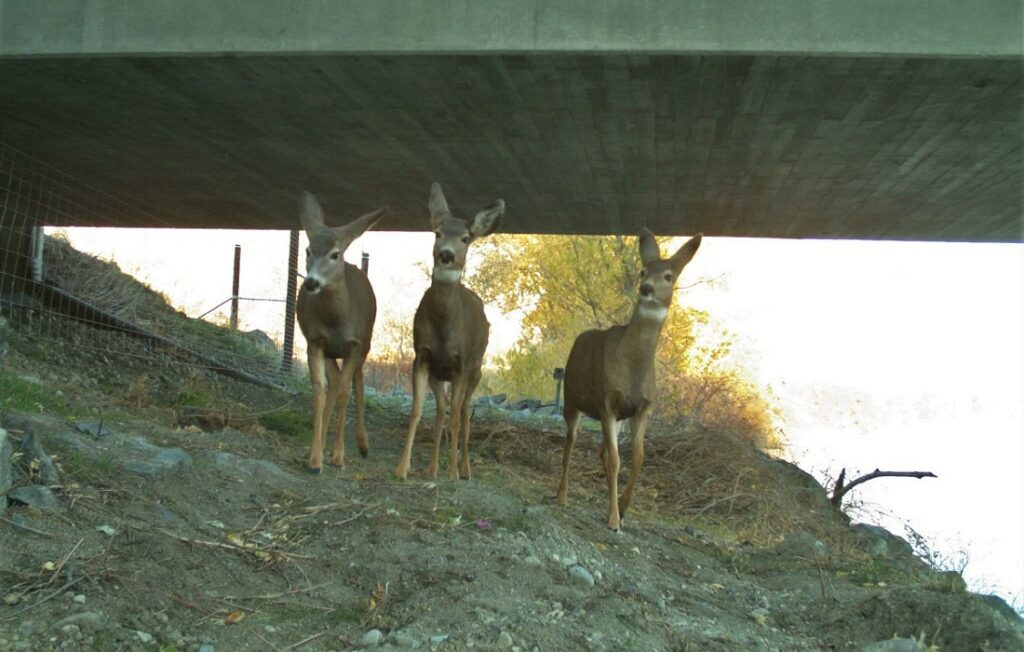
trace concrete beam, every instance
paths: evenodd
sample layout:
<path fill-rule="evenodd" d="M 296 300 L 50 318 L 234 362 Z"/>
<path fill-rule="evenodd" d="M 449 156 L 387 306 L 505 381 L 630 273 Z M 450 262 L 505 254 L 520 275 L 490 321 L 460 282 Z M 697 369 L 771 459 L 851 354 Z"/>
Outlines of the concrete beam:
<path fill-rule="evenodd" d="M 589 52 L 598 53 L 744 53 L 982 57 L 1021 57 L 1024 2 L 1011 0 L 601 0 L 218 0 L 0 0 L 0 57 L 72 55 L 146 55 L 244 53 L 312 53 L 437 54 Z"/>

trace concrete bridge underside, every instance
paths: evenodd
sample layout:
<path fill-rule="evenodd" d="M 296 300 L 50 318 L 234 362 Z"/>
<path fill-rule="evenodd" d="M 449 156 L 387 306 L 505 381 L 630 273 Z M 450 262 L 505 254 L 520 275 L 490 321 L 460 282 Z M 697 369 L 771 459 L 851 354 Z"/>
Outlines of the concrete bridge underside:
<path fill-rule="evenodd" d="M 92 188 L 127 200 L 147 213 L 117 219 L 140 225 L 293 228 L 298 194 L 302 188 L 318 193 L 329 213 L 347 219 L 385 203 L 392 209 L 382 228 L 407 231 L 428 227 L 425 206 L 430 181 L 441 181 L 455 210 L 467 214 L 501 196 L 509 207 L 502 229 L 507 232 L 631 233 L 643 224 L 662 234 L 1021 242 L 1024 215 L 1024 59 L 1021 55 L 1019 2 L 987 2 L 986 25 L 951 14 L 929 19 L 965 41 L 903 39 L 874 27 L 879 43 L 847 39 L 839 24 L 772 43 L 767 35 L 748 38 L 747 47 L 728 34 L 706 44 L 698 36 L 649 34 L 653 20 L 691 25 L 683 16 L 646 16 L 628 48 L 613 19 L 547 36 L 541 3 L 493 2 L 491 12 L 449 16 L 447 28 L 463 36 L 423 44 L 421 31 L 444 32 L 432 17 L 382 35 L 333 32 L 321 36 L 310 13 L 314 6 L 331 13 L 351 3 L 282 3 L 297 15 L 266 16 L 266 39 L 239 40 L 260 30 L 237 25 L 194 27 L 193 40 L 152 35 L 148 44 L 112 17 L 88 9 L 103 2 L 64 2 L 80 13 L 44 21 L 31 7 L 50 4 L 0 0 L 0 141 L 78 178 Z M 519 42 L 487 41 L 472 48 L 469 36 L 494 33 L 506 15 L 532 15 L 533 32 Z M 89 211 L 55 211 L 54 224 L 109 224 L 112 216 Z M 610 7 L 685 8 L 707 14 L 709 3 L 620 1 Z M 208 3 L 138 3 L 151 9 L 189 4 L 200 15 Z M 959 2 L 906 3 L 956 11 Z M 474 3 L 431 3 L 450 13 Z M 514 18 L 506 18 L 507 39 L 520 27 Z M 844 7 L 844 3 L 813 1 L 802 6 Z M 764 6 L 764 3 L 723 2 L 722 7 Z M 286 39 L 307 24 L 306 40 Z M 776 16 L 776 33 L 793 17 Z M 367 3 L 384 12 L 396 2 Z"/>

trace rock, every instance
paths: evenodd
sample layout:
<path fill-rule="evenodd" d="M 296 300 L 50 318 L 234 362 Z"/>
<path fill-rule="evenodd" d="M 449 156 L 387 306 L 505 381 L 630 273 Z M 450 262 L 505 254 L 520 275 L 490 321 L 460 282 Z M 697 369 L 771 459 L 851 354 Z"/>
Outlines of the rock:
<path fill-rule="evenodd" d="M 767 625 L 768 618 L 771 612 L 764 608 L 756 608 L 747 613 L 758 625 Z"/>
<path fill-rule="evenodd" d="M 99 629 L 104 623 L 104 616 L 96 612 L 87 611 L 70 615 L 56 622 L 53 627 L 59 630 L 65 626 L 73 624 L 81 628 L 92 629 Z"/>
<path fill-rule="evenodd" d="M 78 594 L 73 597 L 73 602 L 77 604 L 85 604 L 87 599 L 85 595 L 83 594 Z"/>
<path fill-rule="evenodd" d="M 575 582 L 584 586 L 592 587 L 596 584 L 593 575 L 585 568 L 577 564 L 569 567 L 568 572 L 570 576 Z"/>
<path fill-rule="evenodd" d="M 38 439 L 32 430 L 27 430 L 23 436 L 18 449 L 22 456 L 20 462 L 27 475 L 32 476 L 30 466 L 38 469 L 39 483 L 48 486 L 60 485 L 60 477 L 51 459 L 44 451 Z"/>
<path fill-rule="evenodd" d="M 6 354 L 9 346 L 8 344 L 9 338 L 9 329 L 6 320 L 0 315 L 0 361 L 2 361 Z"/>
<path fill-rule="evenodd" d="M 891 639 L 870 644 L 861 648 L 859 652 L 921 652 L 926 649 L 917 643 L 919 642 L 912 639 Z"/>
<path fill-rule="evenodd" d="M 277 345 L 271 337 L 264 332 L 258 329 L 254 329 L 254 330 L 241 333 L 242 336 L 267 352 L 272 353 L 276 353 L 277 349 Z"/>
<path fill-rule="evenodd" d="M 41 511 L 56 511 L 60 509 L 60 504 L 50 488 L 42 485 L 30 485 L 19 487 L 10 491 L 7 497 L 14 502 L 20 503 Z"/>
<path fill-rule="evenodd" d="M 0 515 L 5 512 L 7 505 L 7 498 L 6 493 L 12 484 L 12 465 L 13 451 L 8 434 L 4 429 L 0 428 Z"/>
<path fill-rule="evenodd" d="M 508 632 L 502 631 L 499 635 L 496 646 L 500 649 L 504 649 L 511 648 L 513 644 L 513 638 Z"/>
<path fill-rule="evenodd" d="M 135 634 L 139 641 L 145 645 L 153 641 L 153 636 L 146 632 L 140 630 L 136 630 Z"/>
<path fill-rule="evenodd" d="M 383 633 L 378 629 L 372 629 L 367 631 L 361 639 L 361 645 L 369 647 L 375 647 L 383 640 Z"/>
<path fill-rule="evenodd" d="M 862 523 L 857 523 L 852 526 L 858 533 L 865 551 L 876 557 L 914 557 L 913 548 L 906 540 L 892 533 L 883 527 Z"/>
<path fill-rule="evenodd" d="M 518 410 L 530 410 L 531 412 L 540 408 L 543 404 L 541 400 L 530 398 L 522 399 L 513 404 L 513 409 Z"/>
<path fill-rule="evenodd" d="M 124 463 L 122 467 L 125 471 L 146 477 L 153 477 L 172 474 L 184 471 L 192 467 L 192 459 L 190 455 L 180 448 L 171 448 L 163 449 L 150 445 L 150 447 L 159 451 L 147 461 L 132 460 Z"/>
<path fill-rule="evenodd" d="M 442 643 L 447 640 L 451 636 L 448 634 L 441 634 L 430 637 L 430 643 L 433 645 L 438 645 Z"/>
<path fill-rule="evenodd" d="M 108 437 L 114 434 L 111 430 L 106 427 L 101 420 L 81 420 L 76 423 L 75 427 L 78 431 L 91 436 L 97 439 Z"/>
<path fill-rule="evenodd" d="M 828 556 L 829 552 L 825 544 L 818 540 L 808 533 L 804 532 L 798 532 L 787 535 L 783 541 L 773 547 L 773 551 L 778 554 L 795 557 L 812 558 L 823 557 Z"/>

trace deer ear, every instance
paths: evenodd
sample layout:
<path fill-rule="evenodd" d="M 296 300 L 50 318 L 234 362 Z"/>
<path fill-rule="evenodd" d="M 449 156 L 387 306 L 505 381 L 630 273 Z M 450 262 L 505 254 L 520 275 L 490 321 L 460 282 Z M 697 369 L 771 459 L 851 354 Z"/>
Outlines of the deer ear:
<path fill-rule="evenodd" d="M 341 251 L 345 251 L 352 242 L 372 227 L 379 221 L 386 211 L 388 207 L 384 207 L 377 210 L 357 218 L 345 226 L 335 228 L 333 230 L 338 241 L 338 246 Z"/>
<path fill-rule="evenodd" d="M 300 207 L 299 214 L 301 225 L 310 238 L 318 230 L 324 227 L 324 213 L 320 204 L 314 195 L 308 191 L 304 191 L 300 198 Z"/>
<path fill-rule="evenodd" d="M 435 182 L 432 184 L 428 203 L 428 207 L 431 218 L 432 226 L 436 228 L 439 222 L 446 217 L 451 215 L 446 199 L 439 183 Z"/>
<path fill-rule="evenodd" d="M 484 237 L 494 232 L 498 226 L 505 209 L 505 204 L 503 200 L 499 199 L 476 214 L 470 228 L 470 232 L 474 238 Z"/>
<path fill-rule="evenodd" d="M 660 260 L 660 252 L 658 244 L 652 232 L 644 226 L 638 234 L 639 242 L 639 249 L 641 260 L 644 265 Z"/>
<path fill-rule="evenodd" d="M 670 260 L 673 267 L 677 275 L 692 259 L 700 245 L 702 240 L 702 234 L 698 233 L 688 241 L 674 254 Z"/>

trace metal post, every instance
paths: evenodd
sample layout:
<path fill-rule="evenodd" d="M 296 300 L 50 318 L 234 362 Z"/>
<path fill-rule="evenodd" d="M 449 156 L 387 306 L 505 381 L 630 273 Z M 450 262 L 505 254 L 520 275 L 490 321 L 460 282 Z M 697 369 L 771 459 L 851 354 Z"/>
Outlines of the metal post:
<path fill-rule="evenodd" d="M 43 278 L 43 253 L 45 238 L 42 226 L 36 226 L 31 227 L 29 268 L 31 280 L 38 283 L 42 282 Z"/>
<path fill-rule="evenodd" d="M 240 268 L 241 246 L 236 243 L 234 251 L 234 264 L 232 288 L 231 314 L 230 319 L 230 326 L 232 330 L 237 330 L 238 326 L 238 308 L 239 304 L 238 300 L 239 294 Z"/>
<path fill-rule="evenodd" d="M 282 367 L 283 371 L 290 371 L 293 360 L 294 335 L 295 325 L 295 308 L 297 284 L 299 240 L 299 231 L 293 229 L 290 233 L 287 286 L 285 301 L 286 312 L 285 317 Z"/>
<path fill-rule="evenodd" d="M 361 270 L 365 273 L 363 274 L 368 274 L 369 260 L 369 253 L 364 251 L 361 258 Z"/>

